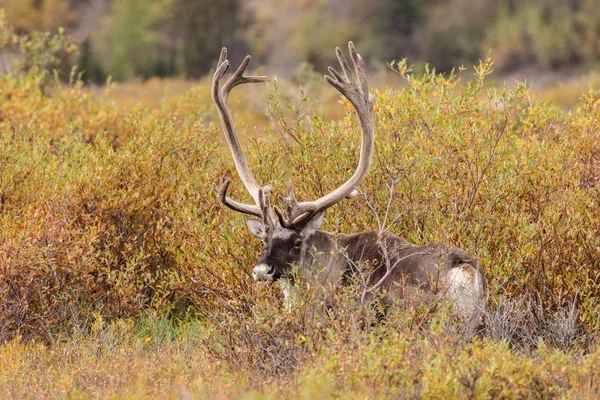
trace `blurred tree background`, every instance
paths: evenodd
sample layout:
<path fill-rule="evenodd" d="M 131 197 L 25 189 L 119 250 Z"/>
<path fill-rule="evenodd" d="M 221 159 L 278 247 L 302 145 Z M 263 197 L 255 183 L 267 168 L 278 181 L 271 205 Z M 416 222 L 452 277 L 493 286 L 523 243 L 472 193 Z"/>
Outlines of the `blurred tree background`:
<path fill-rule="evenodd" d="M 249 52 L 273 74 L 292 77 L 298 65 L 305 60 L 319 70 L 331 62 L 331 48 L 353 39 L 369 63 L 376 64 L 404 58 L 417 66 L 428 63 L 440 71 L 447 71 L 458 65 L 475 63 L 491 51 L 497 71 L 508 73 L 531 67 L 541 70 L 558 70 L 575 67 L 590 70 L 600 62 L 600 6 L 597 0 L 370 0 L 205 0 L 0 0 L 0 7 L 5 9 L 8 21 L 21 33 L 43 30 L 54 31 L 61 26 L 81 44 L 79 54 L 72 62 L 84 70 L 84 81 L 101 83 L 110 75 L 114 80 L 145 79 L 154 76 L 183 76 L 195 79 L 208 73 L 222 46 L 228 46 L 234 64 Z"/>

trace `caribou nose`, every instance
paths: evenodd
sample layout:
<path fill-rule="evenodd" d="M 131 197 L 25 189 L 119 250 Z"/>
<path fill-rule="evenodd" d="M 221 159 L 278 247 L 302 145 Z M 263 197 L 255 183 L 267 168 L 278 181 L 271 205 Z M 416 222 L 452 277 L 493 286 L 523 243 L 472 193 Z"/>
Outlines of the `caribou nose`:
<path fill-rule="evenodd" d="M 270 273 L 271 271 L 271 267 L 266 264 L 261 263 L 255 266 L 252 276 L 255 281 L 268 281 L 272 280 L 272 276 Z"/>

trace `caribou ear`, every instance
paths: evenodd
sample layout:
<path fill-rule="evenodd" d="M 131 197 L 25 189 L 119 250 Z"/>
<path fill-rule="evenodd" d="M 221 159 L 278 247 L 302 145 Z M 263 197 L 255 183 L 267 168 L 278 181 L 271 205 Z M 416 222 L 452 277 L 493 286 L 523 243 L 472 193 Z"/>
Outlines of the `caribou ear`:
<path fill-rule="evenodd" d="M 246 219 L 246 223 L 251 233 L 256 237 L 260 239 L 264 239 L 266 236 L 266 234 L 263 222 L 256 219 L 250 218 Z"/>
<path fill-rule="evenodd" d="M 319 213 L 309 221 L 308 222 L 304 227 L 301 232 L 302 237 L 306 239 L 307 238 L 313 235 L 316 231 L 320 229 L 322 224 L 324 215 L 324 211 L 323 211 Z"/>

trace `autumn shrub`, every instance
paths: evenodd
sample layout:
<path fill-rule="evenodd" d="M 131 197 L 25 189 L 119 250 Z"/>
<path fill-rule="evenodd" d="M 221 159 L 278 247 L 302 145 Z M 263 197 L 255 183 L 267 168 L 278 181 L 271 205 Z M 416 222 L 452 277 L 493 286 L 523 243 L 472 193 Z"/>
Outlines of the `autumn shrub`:
<path fill-rule="evenodd" d="M 210 190 L 222 175 L 236 177 L 213 110 L 193 111 L 206 95 L 194 90 L 173 106 L 147 112 L 140 108 L 124 113 L 79 85 L 54 85 L 51 93 L 40 92 L 34 78 L 4 77 L 2 81 L 2 180 L 0 316 L 5 339 L 18 331 L 26 335 L 45 335 L 89 320 L 92 310 L 110 318 L 135 315 L 143 310 L 221 307 L 216 295 L 236 306 L 241 295 L 256 295 L 248 272 L 258 250 L 242 222 L 243 217 L 221 208 Z M 546 308 L 554 308 L 558 297 L 564 305 L 576 302 L 580 322 L 591 328 L 598 326 L 598 162 L 598 93 L 584 95 L 576 111 L 565 115 L 546 103 L 536 101 L 525 86 L 493 88 L 485 80 L 492 66 L 488 60 L 477 66 L 474 79 L 465 82 L 462 75 L 441 76 L 430 71 L 418 79 L 402 64 L 396 67 L 406 87 L 398 91 L 376 91 L 376 149 L 373 167 L 358 200 L 344 202 L 329 211 L 324 229 L 347 232 L 377 228 L 375 219 L 365 206 L 367 199 L 381 211 L 392 195 L 391 214 L 401 216 L 391 230 L 415 243 L 449 242 L 481 258 L 491 297 L 535 294 Z M 360 144 L 358 126 L 347 102 L 341 102 L 348 115 L 340 120 L 330 120 L 315 110 L 310 99 L 279 96 L 272 85 L 268 111 L 272 122 L 269 129 L 241 124 L 249 161 L 260 182 L 271 182 L 280 194 L 291 180 L 301 198 L 314 198 L 332 189 L 352 173 Z M 231 195 L 248 200 L 236 178 Z M 241 110 L 241 121 L 261 122 Z M 388 192 L 386 182 L 397 181 L 393 193 Z M 233 95 L 232 110 L 240 106 Z"/>

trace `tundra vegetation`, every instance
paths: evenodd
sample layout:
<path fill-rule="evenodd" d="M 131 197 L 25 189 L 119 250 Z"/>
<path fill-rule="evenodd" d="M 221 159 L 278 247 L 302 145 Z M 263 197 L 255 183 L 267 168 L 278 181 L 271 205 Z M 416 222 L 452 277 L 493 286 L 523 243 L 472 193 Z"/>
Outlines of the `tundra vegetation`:
<path fill-rule="evenodd" d="M 358 324 L 357 319 L 374 318 L 375 310 L 365 309 L 356 298 L 363 289 L 360 282 L 327 294 L 334 313 L 315 300 L 310 286 L 301 287 L 301 300 L 286 312 L 277 287 L 252 283 L 251 272 L 259 252 L 242 216 L 221 207 L 211 188 L 223 175 L 236 177 L 206 80 L 163 106 L 122 108 L 106 93 L 91 92 L 75 77 L 68 85 L 59 82 L 40 65 L 0 77 L 0 392 L 1 398 L 163 398 L 167 397 L 266 398 L 404 397 L 409 398 L 598 398 L 600 387 L 598 332 L 600 320 L 600 93 L 590 88 L 569 114 L 537 98 L 525 85 L 497 86 L 488 80 L 493 64 L 488 58 L 472 68 L 442 75 L 427 69 L 417 76 L 403 61 L 392 65 L 402 86 L 395 90 L 373 89 L 376 142 L 372 167 L 357 198 L 329 208 L 324 230 L 348 233 L 384 227 L 414 243 L 451 243 L 480 258 L 488 286 L 487 309 L 477 325 L 453 315 L 447 303 L 395 308 L 380 323 Z M 325 98 L 344 111 L 338 119 L 325 115 L 314 97 L 271 79 L 266 94 L 268 121 L 264 117 L 260 88 L 241 88 L 230 103 L 256 181 L 274 183 L 274 192 L 285 192 L 285 182 L 292 181 L 299 199 L 318 198 L 348 178 L 358 160 L 360 129 L 350 103 L 334 95 Z M 22 47 L 31 60 L 47 60 L 55 42 Z M 249 203 L 240 181 L 233 178 L 231 190 Z"/>

